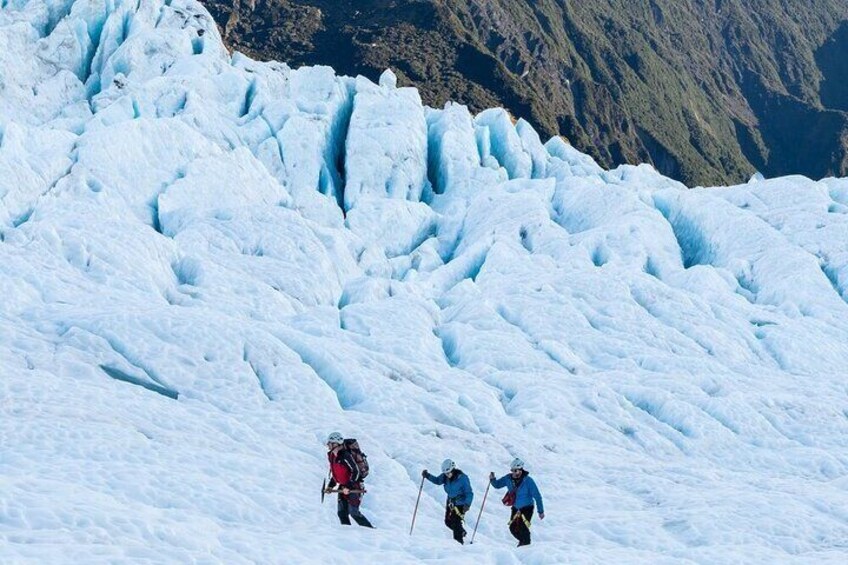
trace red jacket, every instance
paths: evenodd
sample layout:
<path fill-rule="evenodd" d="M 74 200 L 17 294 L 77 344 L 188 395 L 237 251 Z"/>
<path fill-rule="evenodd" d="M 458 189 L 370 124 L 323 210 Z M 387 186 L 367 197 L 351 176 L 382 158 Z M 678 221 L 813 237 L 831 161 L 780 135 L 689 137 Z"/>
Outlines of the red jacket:
<path fill-rule="evenodd" d="M 348 450 L 342 449 L 336 455 L 332 452 L 328 452 L 328 458 L 332 482 L 344 487 L 353 488 L 360 479 L 360 475 L 359 470 L 352 456 Z"/>

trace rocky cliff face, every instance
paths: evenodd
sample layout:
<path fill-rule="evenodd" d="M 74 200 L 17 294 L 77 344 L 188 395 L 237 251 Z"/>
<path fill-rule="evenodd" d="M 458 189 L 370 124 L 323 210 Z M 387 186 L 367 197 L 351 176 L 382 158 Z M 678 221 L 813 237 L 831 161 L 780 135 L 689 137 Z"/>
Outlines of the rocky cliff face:
<path fill-rule="evenodd" d="M 498 104 L 531 121 L 544 135 L 564 135 L 578 148 L 593 155 L 604 167 L 621 163 L 651 162 L 663 173 L 693 185 L 740 182 L 758 169 L 768 176 L 799 173 L 815 178 L 848 172 L 848 0 L 757 0 L 597 0 L 592 2 L 487 0 L 205 0 L 230 46 L 257 57 L 281 59 L 293 65 L 328 64 L 340 72 L 375 77 L 386 67 L 394 68 L 403 83 L 418 86 L 426 103 L 439 107 L 449 98 L 466 104 L 474 111 Z"/>

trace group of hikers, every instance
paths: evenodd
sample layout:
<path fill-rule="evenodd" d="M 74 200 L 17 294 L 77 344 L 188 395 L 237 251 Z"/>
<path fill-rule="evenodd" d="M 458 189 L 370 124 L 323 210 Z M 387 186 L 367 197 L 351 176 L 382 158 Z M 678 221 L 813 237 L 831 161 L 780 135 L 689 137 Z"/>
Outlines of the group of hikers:
<path fill-rule="evenodd" d="M 329 469 L 329 482 L 322 486 L 322 497 L 328 493 L 338 493 L 337 511 L 341 524 L 350 525 L 350 518 L 363 527 L 374 528 L 360 510 L 362 498 L 365 492 L 363 482 L 369 471 L 367 459 L 355 439 L 346 439 L 338 432 L 333 432 L 327 438 Z M 543 502 L 540 492 L 535 482 L 529 475 L 522 460 L 517 458 L 512 461 L 509 473 L 499 478 L 491 471 L 488 484 L 496 489 L 508 488 L 502 500 L 503 504 L 511 508 L 509 531 L 518 541 L 518 547 L 531 544 L 530 524 L 537 505 L 540 519 L 545 517 Z M 422 477 L 421 488 L 425 479 L 434 484 L 443 486 L 447 496 L 444 523 L 452 531 L 454 540 L 461 544 L 465 543 L 466 531 L 464 527 L 464 518 L 472 503 L 474 496 L 469 477 L 457 467 L 453 460 L 447 459 L 441 464 L 441 474 L 433 475 L 425 469 L 421 472 Z"/>

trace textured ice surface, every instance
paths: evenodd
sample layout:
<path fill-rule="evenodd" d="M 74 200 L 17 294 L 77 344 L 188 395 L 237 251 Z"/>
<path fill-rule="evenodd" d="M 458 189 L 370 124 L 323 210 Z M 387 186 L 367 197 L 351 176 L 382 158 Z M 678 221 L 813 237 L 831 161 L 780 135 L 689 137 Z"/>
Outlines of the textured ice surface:
<path fill-rule="evenodd" d="M 462 105 L 426 109 L 413 89 L 398 88 L 390 72 L 378 82 L 336 76 L 330 67 L 300 68 L 228 54 L 206 9 L 192 0 L 0 0 L 0 519 L 0 562 L 405 562 L 588 563 L 845 562 L 848 551 L 848 179 L 762 179 L 736 187 L 688 190 L 645 165 L 606 171 L 557 137 L 543 144 L 530 125 L 496 108 L 473 117 Z M 489 470 L 503 472 L 515 455 L 526 461 L 546 500 L 547 518 L 533 524 L 534 545 L 515 550 L 498 493 L 490 493 L 474 546 L 458 547 L 442 524 L 443 492 L 426 485 L 414 536 L 407 535 L 421 472 L 450 456 L 470 476 L 477 495 L 470 513 L 473 528 Z M 340 527 L 332 500 L 319 504 L 318 487 L 326 471 L 323 438 L 334 429 L 359 438 L 373 467 L 363 509 L 378 530 Z"/>

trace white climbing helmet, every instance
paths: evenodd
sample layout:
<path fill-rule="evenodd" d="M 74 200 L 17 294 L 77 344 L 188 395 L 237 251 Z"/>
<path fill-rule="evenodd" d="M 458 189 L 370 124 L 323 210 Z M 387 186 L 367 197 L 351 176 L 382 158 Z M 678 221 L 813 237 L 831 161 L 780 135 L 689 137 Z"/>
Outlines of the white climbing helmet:
<path fill-rule="evenodd" d="M 524 461 L 519 458 L 514 458 L 512 462 L 511 463 L 510 469 L 511 471 L 522 470 L 524 469 Z"/>
<path fill-rule="evenodd" d="M 340 445 L 344 443 L 344 439 L 340 432 L 332 432 L 327 438 L 326 443 L 328 444 L 332 443 Z"/>
<path fill-rule="evenodd" d="M 450 459 L 445 459 L 442 463 L 441 468 L 442 472 L 446 474 L 447 473 L 456 470 L 456 465 L 454 461 Z"/>

